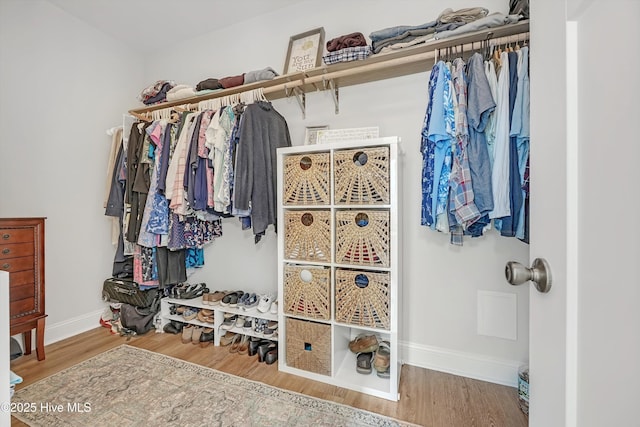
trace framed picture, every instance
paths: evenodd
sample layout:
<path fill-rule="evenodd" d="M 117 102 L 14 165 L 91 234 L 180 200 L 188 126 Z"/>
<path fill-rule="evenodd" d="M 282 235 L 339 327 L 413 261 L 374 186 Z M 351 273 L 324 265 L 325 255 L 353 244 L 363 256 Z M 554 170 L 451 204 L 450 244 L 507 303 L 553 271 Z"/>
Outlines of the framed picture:
<path fill-rule="evenodd" d="M 289 43 L 283 74 L 287 74 L 302 71 L 320 66 L 324 45 L 324 39 L 325 35 L 324 28 L 320 27 L 297 35 L 291 36 Z"/>
<path fill-rule="evenodd" d="M 329 129 L 329 125 L 322 125 L 324 126 L 320 126 L 306 127 L 306 131 L 305 136 L 304 145 L 313 145 L 318 143 L 318 132 L 324 130 Z"/>

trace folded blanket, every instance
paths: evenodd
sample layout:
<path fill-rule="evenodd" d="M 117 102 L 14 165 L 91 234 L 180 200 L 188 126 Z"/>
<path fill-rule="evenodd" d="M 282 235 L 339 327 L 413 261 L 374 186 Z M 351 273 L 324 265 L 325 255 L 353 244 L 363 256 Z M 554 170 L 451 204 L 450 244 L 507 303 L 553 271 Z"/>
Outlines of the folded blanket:
<path fill-rule="evenodd" d="M 158 80 L 153 84 L 143 89 L 137 98 L 139 101 L 144 102 L 151 98 L 156 97 L 164 90 L 164 94 L 176 84 L 170 80 Z"/>
<path fill-rule="evenodd" d="M 166 97 L 166 101 L 172 101 L 184 98 L 191 97 L 196 95 L 196 91 L 193 87 L 186 85 L 178 85 L 173 88 L 167 92 Z"/>
<path fill-rule="evenodd" d="M 461 22 L 468 23 L 487 16 L 489 11 L 485 8 L 479 7 L 475 7 L 471 8 L 460 9 L 455 11 L 450 8 L 445 9 L 438 18 L 438 23 L 443 24 L 455 22 Z"/>
<path fill-rule="evenodd" d="M 444 39 L 466 33 L 515 23 L 519 21 L 521 17 L 517 15 L 507 15 L 497 12 L 485 17 L 461 26 L 453 30 L 440 32 L 436 32 L 435 37 L 436 40 Z"/>
<path fill-rule="evenodd" d="M 244 84 L 244 74 L 241 74 L 241 75 L 226 77 L 219 80 L 219 82 L 225 89 L 237 86 Z"/>
<path fill-rule="evenodd" d="M 353 33 L 349 34 L 338 37 L 328 41 L 326 44 L 327 51 L 332 52 L 340 50 L 349 47 L 366 46 L 367 42 L 364 35 L 358 31 Z"/>
<path fill-rule="evenodd" d="M 372 47 L 373 53 L 379 53 L 381 49 L 392 44 L 402 42 L 406 42 L 411 40 L 417 37 L 426 36 L 435 33 L 437 27 L 431 27 L 424 29 L 414 29 L 408 30 L 398 35 L 380 40 L 375 41 L 372 43 Z"/>
<path fill-rule="evenodd" d="M 196 86 L 196 91 L 209 90 L 222 89 L 223 87 L 220 83 L 218 79 L 214 78 L 209 78 L 199 82 Z"/>
<path fill-rule="evenodd" d="M 323 56 L 323 60 L 326 65 L 329 65 L 341 62 L 347 62 L 357 60 L 364 60 L 371 54 L 371 50 L 370 46 L 358 46 L 354 47 L 350 47 L 328 53 Z"/>
<path fill-rule="evenodd" d="M 258 81 L 271 80 L 279 75 L 278 73 L 270 67 L 263 68 L 265 69 L 251 71 L 244 74 L 244 84 L 254 83 Z"/>

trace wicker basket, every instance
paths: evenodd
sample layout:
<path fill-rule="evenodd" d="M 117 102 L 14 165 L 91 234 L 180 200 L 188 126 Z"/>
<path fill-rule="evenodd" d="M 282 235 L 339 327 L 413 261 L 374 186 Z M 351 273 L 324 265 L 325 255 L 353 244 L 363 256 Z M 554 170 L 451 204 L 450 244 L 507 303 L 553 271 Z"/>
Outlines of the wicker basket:
<path fill-rule="evenodd" d="M 285 266 L 284 273 L 284 304 L 283 309 L 285 313 L 293 315 L 317 319 L 330 319 L 330 269 L 322 267 L 296 266 Z"/>
<path fill-rule="evenodd" d="M 339 150 L 334 152 L 335 204 L 388 204 L 390 199 L 389 190 L 390 175 L 389 166 L 389 147 L 373 147 L 369 148 L 346 150 Z"/>
<path fill-rule="evenodd" d="M 297 155 L 289 155 L 284 158 L 283 201 L 284 205 L 326 205 L 330 203 L 330 157 L 328 152 L 324 153 L 308 153 Z"/>
<path fill-rule="evenodd" d="M 336 307 L 335 314 L 336 321 L 361 326 L 389 329 L 390 325 L 389 315 L 390 297 L 390 276 L 388 272 L 373 272 L 336 269 L 335 294 Z"/>
<path fill-rule="evenodd" d="M 331 376 L 331 325 L 323 324 L 313 322 L 287 318 L 286 323 L 286 362 L 288 366 L 324 375 Z"/>
<path fill-rule="evenodd" d="M 330 211 L 326 210 L 300 211 L 292 211 L 290 210 L 285 212 L 284 219 L 284 255 L 286 259 L 312 261 L 330 262 L 331 252 L 331 216 Z"/>
<path fill-rule="evenodd" d="M 389 210 L 364 210 L 360 211 L 344 210 L 336 212 L 336 262 L 343 264 L 390 267 L 390 247 Z"/>

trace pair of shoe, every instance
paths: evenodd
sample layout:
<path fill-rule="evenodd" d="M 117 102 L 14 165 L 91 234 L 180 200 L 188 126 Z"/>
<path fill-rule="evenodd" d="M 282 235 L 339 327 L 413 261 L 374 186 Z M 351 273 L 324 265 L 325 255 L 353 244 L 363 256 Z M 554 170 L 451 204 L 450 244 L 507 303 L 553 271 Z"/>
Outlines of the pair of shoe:
<path fill-rule="evenodd" d="M 223 346 L 228 346 L 233 342 L 235 337 L 238 334 L 228 331 L 224 335 L 220 337 L 220 345 Z"/>
<path fill-rule="evenodd" d="M 244 294 L 244 292 L 240 290 L 238 291 L 233 291 L 226 294 L 220 301 L 220 305 L 227 307 L 237 307 L 238 301 Z"/>
<path fill-rule="evenodd" d="M 200 322 L 213 324 L 214 322 L 214 312 L 213 310 L 205 309 L 200 309 L 198 312 L 196 317 Z"/>
<path fill-rule="evenodd" d="M 194 345 L 200 345 L 201 347 L 205 347 L 213 342 L 214 335 L 213 328 L 190 325 L 190 324 L 183 327 L 181 340 L 183 344 L 191 343 Z"/>
<path fill-rule="evenodd" d="M 257 310 L 262 313 L 266 313 L 269 312 L 273 313 L 277 313 L 277 300 L 276 296 L 269 294 L 265 294 L 261 296 L 257 306 Z"/>
<path fill-rule="evenodd" d="M 196 298 L 201 296 L 205 293 L 209 293 L 209 289 L 207 288 L 205 283 L 201 283 L 191 284 L 185 282 L 174 286 L 173 287 L 170 292 L 170 296 L 174 298 L 181 299 L 191 299 Z"/>
<path fill-rule="evenodd" d="M 206 293 L 202 295 L 202 301 L 204 305 L 213 305 L 211 306 L 219 305 L 221 301 L 228 292 L 229 291 L 216 291 L 212 293 Z"/>
<path fill-rule="evenodd" d="M 357 353 L 356 358 L 356 372 L 363 374 L 370 374 L 374 369 L 379 378 L 389 378 L 390 374 L 390 346 L 388 341 L 381 341 L 378 346 L 375 352 L 365 352 Z"/>
<path fill-rule="evenodd" d="M 246 354 L 248 352 L 249 344 L 249 336 L 240 334 L 236 334 L 233 338 L 229 348 L 229 352 L 232 353 Z"/>
<path fill-rule="evenodd" d="M 245 311 L 253 311 L 258 305 L 260 299 L 258 295 L 254 293 L 246 293 L 241 296 L 238 302 L 237 306 Z"/>
<path fill-rule="evenodd" d="M 258 345 L 257 351 L 259 362 L 263 362 L 269 365 L 273 364 L 278 358 L 278 346 L 277 342 L 273 342 L 269 341 L 265 342 L 261 341 L 263 343 Z"/>

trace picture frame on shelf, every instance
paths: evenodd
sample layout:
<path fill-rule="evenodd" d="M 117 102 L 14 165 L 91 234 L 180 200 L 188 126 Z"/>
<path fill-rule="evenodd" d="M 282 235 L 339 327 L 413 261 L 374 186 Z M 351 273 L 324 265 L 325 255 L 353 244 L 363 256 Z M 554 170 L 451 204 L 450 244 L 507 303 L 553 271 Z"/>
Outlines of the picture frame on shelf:
<path fill-rule="evenodd" d="M 302 71 L 320 66 L 324 46 L 325 32 L 323 27 L 319 27 L 290 37 L 283 74 L 287 74 Z"/>
<path fill-rule="evenodd" d="M 306 127 L 304 145 L 314 145 L 318 143 L 318 132 L 329 129 L 329 125 L 323 125 L 321 126 L 312 126 Z"/>

